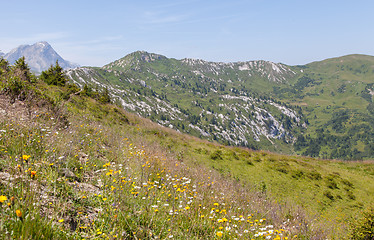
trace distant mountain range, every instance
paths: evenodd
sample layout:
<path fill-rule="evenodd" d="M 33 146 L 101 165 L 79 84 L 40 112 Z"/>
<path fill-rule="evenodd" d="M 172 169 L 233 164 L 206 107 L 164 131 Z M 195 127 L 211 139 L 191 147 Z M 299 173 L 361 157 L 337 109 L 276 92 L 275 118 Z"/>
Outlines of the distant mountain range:
<path fill-rule="evenodd" d="M 76 68 L 65 72 L 69 78 L 81 86 L 86 84 L 98 88 L 106 88 L 111 92 L 113 99 L 129 111 L 150 119 L 162 125 L 203 138 L 227 144 L 287 153 L 298 153 L 311 156 L 326 158 L 361 159 L 374 157 L 374 57 L 365 55 L 350 55 L 297 66 L 293 66 L 261 60 L 255 61 L 227 63 L 209 62 L 198 59 L 185 59 L 179 60 L 148 52 L 140 51 L 130 54 L 101 68 L 93 67 Z"/>
<path fill-rule="evenodd" d="M 12 64 L 17 60 L 23 56 L 28 64 L 31 70 L 36 73 L 40 73 L 56 63 L 56 60 L 58 60 L 60 66 L 65 69 L 69 69 L 79 67 L 79 65 L 75 64 L 63 59 L 51 46 L 48 42 L 43 41 L 30 45 L 22 45 L 10 51 L 9 53 L 0 55 L 6 59 Z"/>

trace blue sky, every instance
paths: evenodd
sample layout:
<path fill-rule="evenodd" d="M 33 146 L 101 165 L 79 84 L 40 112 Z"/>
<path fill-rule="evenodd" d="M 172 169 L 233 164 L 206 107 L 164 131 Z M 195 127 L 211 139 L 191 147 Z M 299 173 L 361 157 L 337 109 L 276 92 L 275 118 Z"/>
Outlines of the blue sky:
<path fill-rule="evenodd" d="M 0 50 L 6 53 L 21 44 L 32 44 L 39 41 L 48 41 L 57 52 L 65 59 L 82 65 L 101 66 L 120 58 L 134 51 L 141 50 L 157 53 L 173 58 L 198 58 L 210 61 L 228 62 L 254 60 L 266 60 L 294 65 L 355 53 L 374 55 L 374 1 L 316 0 L 225 0 L 200 0 L 189 0 L 109 1 L 82 0 L 52 1 L 25 0 L 5 1 L 1 2 L 0 19 L 2 23 L 0 39 Z"/>

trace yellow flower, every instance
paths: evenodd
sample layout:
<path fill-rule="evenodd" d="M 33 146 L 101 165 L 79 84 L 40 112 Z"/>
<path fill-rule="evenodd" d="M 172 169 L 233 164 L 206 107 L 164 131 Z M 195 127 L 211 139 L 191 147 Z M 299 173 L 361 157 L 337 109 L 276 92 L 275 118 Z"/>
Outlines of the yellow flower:
<path fill-rule="evenodd" d="M 1 195 L 0 198 L 0 203 L 2 203 L 7 200 L 7 197 L 3 195 Z"/>
<path fill-rule="evenodd" d="M 28 155 L 23 155 L 22 158 L 23 160 L 27 160 L 32 156 Z"/>
<path fill-rule="evenodd" d="M 34 178 L 35 177 L 37 172 L 35 171 L 31 171 L 30 174 L 31 174 L 31 178 Z"/>
<path fill-rule="evenodd" d="M 16 212 L 17 217 L 22 217 L 22 212 L 18 209 L 14 212 Z"/>
<path fill-rule="evenodd" d="M 64 219 L 60 219 L 59 221 L 60 223 L 64 222 Z"/>
<path fill-rule="evenodd" d="M 219 237 L 222 237 L 223 233 L 222 231 L 219 231 L 215 234 Z"/>

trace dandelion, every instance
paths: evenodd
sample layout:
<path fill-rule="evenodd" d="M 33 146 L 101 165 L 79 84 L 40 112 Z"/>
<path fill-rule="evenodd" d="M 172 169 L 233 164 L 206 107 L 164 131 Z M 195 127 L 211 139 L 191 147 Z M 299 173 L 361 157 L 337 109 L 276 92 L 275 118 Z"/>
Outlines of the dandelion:
<path fill-rule="evenodd" d="M 22 217 L 22 213 L 18 208 L 15 212 L 17 216 L 17 217 L 21 218 Z"/>
<path fill-rule="evenodd" d="M 0 198 L 0 203 L 2 203 L 7 200 L 7 197 L 3 195 L 1 195 Z"/>
<path fill-rule="evenodd" d="M 23 155 L 22 158 L 22 159 L 26 161 L 32 156 L 28 155 Z"/>
<path fill-rule="evenodd" d="M 215 234 L 219 237 L 222 237 L 223 233 L 222 231 L 219 231 Z"/>
<path fill-rule="evenodd" d="M 60 223 L 64 222 L 64 219 L 61 219 L 57 221 L 61 222 Z"/>

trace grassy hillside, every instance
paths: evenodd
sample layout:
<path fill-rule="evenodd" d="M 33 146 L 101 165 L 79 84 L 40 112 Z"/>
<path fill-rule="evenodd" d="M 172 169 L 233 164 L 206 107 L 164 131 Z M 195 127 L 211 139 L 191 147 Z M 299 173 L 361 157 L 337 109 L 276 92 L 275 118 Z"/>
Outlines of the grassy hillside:
<path fill-rule="evenodd" d="M 90 84 L 106 87 L 124 108 L 165 126 L 209 140 L 214 140 L 226 145 L 245 146 L 254 149 L 263 149 L 289 154 L 296 153 L 303 155 L 328 159 L 374 159 L 374 105 L 373 101 L 374 89 L 374 56 L 352 55 L 329 59 L 300 66 L 290 66 L 263 61 L 254 61 L 230 63 L 217 63 L 194 59 L 170 59 L 164 56 L 145 52 L 134 52 L 101 68 L 82 68 L 68 71 L 70 78 L 81 85 Z"/>
<path fill-rule="evenodd" d="M 100 68 L 80 68 L 66 72 L 72 81 L 82 86 L 91 84 L 108 88 L 114 98 L 127 110 L 148 118 L 162 125 L 205 139 L 214 140 L 226 145 L 246 146 L 255 149 L 266 149 L 286 153 L 292 153 L 292 146 L 288 144 L 296 140 L 295 135 L 300 133 L 305 124 L 300 108 L 288 106 L 274 99 L 270 98 L 268 94 L 272 87 L 281 84 L 288 77 L 293 77 L 296 73 L 284 65 L 263 61 L 257 61 L 233 63 L 217 63 L 191 59 L 175 60 L 160 55 L 144 52 L 136 52 Z"/>
<path fill-rule="evenodd" d="M 296 67 L 304 72 L 296 80 L 293 84 L 294 88 L 287 87 L 275 89 L 275 93 L 284 101 L 302 107 L 303 111 L 309 122 L 308 129 L 296 144 L 296 150 L 305 155 L 316 156 L 326 158 L 354 159 L 373 158 L 374 151 L 373 146 L 374 141 L 373 136 L 374 117 L 373 113 L 374 61 L 374 56 L 358 55 L 348 55 L 343 57 L 328 59 L 323 61 L 310 63 L 304 66 Z"/>
<path fill-rule="evenodd" d="M 17 73 L 17 67 L 1 68 L 0 123 L 0 232 L 2 239 L 109 239 L 234 239 L 341 239 L 350 235 L 349 222 L 354 223 L 359 213 L 373 205 L 374 185 L 374 166 L 372 162 L 354 162 L 330 161 L 298 157 L 224 146 L 179 133 L 128 113 L 111 104 L 100 102 L 96 95 L 78 91 L 71 85 L 58 86 L 48 85 L 27 75 Z"/>

